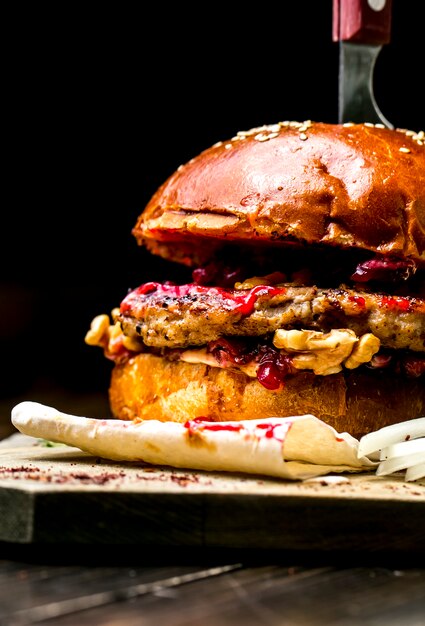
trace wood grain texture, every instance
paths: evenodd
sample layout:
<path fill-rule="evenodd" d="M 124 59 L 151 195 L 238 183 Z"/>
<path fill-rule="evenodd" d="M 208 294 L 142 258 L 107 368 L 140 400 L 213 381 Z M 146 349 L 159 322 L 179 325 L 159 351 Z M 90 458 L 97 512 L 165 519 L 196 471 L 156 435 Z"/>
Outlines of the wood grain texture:
<path fill-rule="evenodd" d="M 169 626 L 233 626 L 238 623 L 247 626 L 280 626 L 284 624 L 307 624 L 311 626 L 379 626 L 422 626 L 425 609 L 425 573 L 424 569 L 400 567 L 394 558 L 391 566 L 304 564 L 287 557 L 281 562 L 235 563 L 223 560 L 222 564 L 185 564 L 143 565 L 143 556 L 134 554 L 128 564 L 107 564 L 101 559 L 94 565 L 70 564 L 64 555 L 53 563 L 39 554 L 37 562 L 16 562 L 0 560 L 0 580 L 3 596 L 0 606 L 0 623 L 10 626 L 22 626 L 26 624 L 54 624 L 58 626 L 92 625 L 105 626 L 165 624 Z"/>
<path fill-rule="evenodd" d="M 137 544 L 143 546 L 299 550 L 357 550 L 380 551 L 385 550 L 425 552 L 422 520 L 425 513 L 425 483 L 405 483 L 402 476 L 386 479 L 369 474 L 328 477 L 301 482 L 290 482 L 253 476 L 189 471 L 143 465 L 107 462 L 66 446 L 44 447 L 34 439 L 18 435 L 0 445 L 0 540 L 21 543 L 64 543 Z"/>

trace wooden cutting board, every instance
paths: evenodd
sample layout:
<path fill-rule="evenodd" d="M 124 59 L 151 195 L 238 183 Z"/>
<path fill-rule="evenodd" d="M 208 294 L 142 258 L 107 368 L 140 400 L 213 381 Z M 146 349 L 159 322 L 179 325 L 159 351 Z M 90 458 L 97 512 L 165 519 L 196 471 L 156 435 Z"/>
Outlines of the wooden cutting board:
<path fill-rule="evenodd" d="M 21 543 L 69 543 L 136 544 L 144 546 L 202 547 L 286 550 L 323 550 L 410 551 L 425 553 L 425 481 L 407 484 L 402 477 L 381 478 L 372 473 L 335 475 L 301 482 L 292 482 L 264 477 L 174 469 L 137 464 L 108 462 L 67 446 L 47 447 L 35 439 L 17 433 L 0 444 L 0 540 Z"/>

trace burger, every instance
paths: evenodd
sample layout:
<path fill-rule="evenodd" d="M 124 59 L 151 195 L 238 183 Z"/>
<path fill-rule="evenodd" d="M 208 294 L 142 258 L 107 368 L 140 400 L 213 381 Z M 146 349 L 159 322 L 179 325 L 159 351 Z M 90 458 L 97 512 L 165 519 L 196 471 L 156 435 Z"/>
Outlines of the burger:
<path fill-rule="evenodd" d="M 188 277 L 181 281 L 147 282 L 128 292 L 112 315 L 97 315 L 86 336 L 86 343 L 100 346 L 113 362 L 109 392 L 111 410 L 116 419 L 184 422 L 198 418 L 215 422 L 313 414 L 340 432 L 346 431 L 359 438 L 368 432 L 425 414 L 425 161 L 424 132 L 385 129 L 381 124 L 327 124 L 308 121 L 277 123 L 239 132 L 233 138 L 210 147 L 175 171 L 154 194 L 131 231 L 139 244 L 156 257 L 166 259 L 170 268 L 180 265 Z"/>

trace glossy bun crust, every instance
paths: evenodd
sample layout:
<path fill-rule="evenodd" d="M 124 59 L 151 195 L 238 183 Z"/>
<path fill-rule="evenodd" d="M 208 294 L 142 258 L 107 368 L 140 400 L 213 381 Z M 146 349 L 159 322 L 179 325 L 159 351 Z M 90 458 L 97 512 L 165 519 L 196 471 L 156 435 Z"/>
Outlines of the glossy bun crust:
<path fill-rule="evenodd" d="M 354 371 L 326 376 L 317 376 L 309 372 L 303 372 L 287 380 L 285 387 L 279 392 L 268 391 L 255 379 L 250 378 L 241 372 L 170 360 L 149 354 L 139 354 L 124 364 L 114 366 L 109 393 L 112 413 L 120 419 L 129 420 L 136 418 L 181 422 L 200 417 L 206 417 L 215 421 L 254 419 L 276 416 L 281 417 L 311 413 L 341 432 L 346 431 L 358 438 L 367 433 L 388 425 L 425 415 L 425 388 L 421 379 L 409 379 L 385 374 Z"/>
<path fill-rule="evenodd" d="M 220 142 L 179 168 L 157 191 L 138 220 L 133 232 L 139 243 L 147 246 L 153 253 L 189 265 L 196 265 L 210 259 L 225 242 L 281 244 L 296 242 L 358 248 L 385 255 L 411 258 L 425 266 L 425 148 L 423 134 L 377 127 L 370 124 L 335 125 L 309 122 L 302 123 L 284 122 L 239 133 L 227 142 Z"/>

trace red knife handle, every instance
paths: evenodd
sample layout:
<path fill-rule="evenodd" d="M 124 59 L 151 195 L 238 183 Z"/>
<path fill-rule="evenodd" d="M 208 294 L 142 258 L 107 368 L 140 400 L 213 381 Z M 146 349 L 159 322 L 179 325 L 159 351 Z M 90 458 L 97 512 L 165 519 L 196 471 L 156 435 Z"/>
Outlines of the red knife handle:
<path fill-rule="evenodd" d="M 379 45 L 385 44 L 390 42 L 392 0 L 333 0 L 333 41 L 346 41 L 356 43 Z"/>

